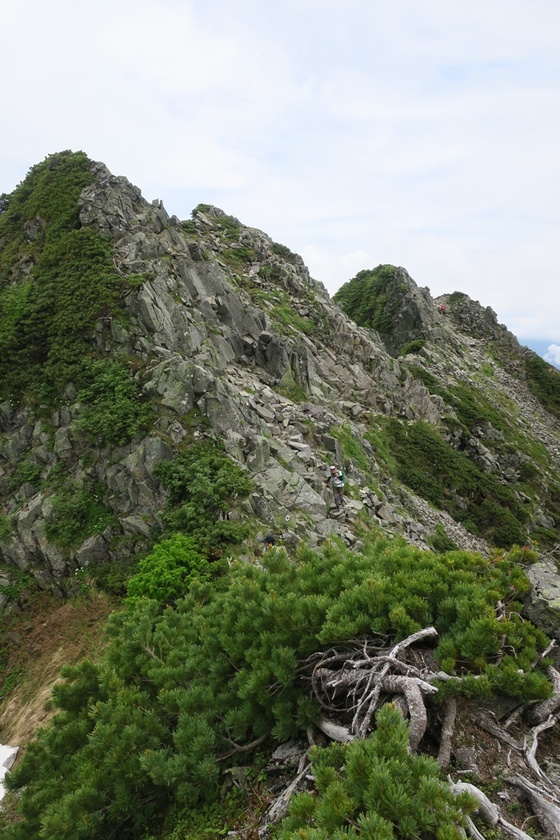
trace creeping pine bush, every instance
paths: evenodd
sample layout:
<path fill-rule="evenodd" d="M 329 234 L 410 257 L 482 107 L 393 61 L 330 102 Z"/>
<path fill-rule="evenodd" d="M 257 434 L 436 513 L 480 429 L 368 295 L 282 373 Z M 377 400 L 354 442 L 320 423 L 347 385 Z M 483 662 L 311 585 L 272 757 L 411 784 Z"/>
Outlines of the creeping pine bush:
<path fill-rule="evenodd" d="M 75 425 L 83 432 L 90 443 L 123 445 L 131 440 L 137 432 L 148 429 L 152 416 L 151 406 L 139 398 L 138 389 L 125 365 L 108 359 L 103 359 L 85 363 L 82 379 L 86 383 L 79 393 L 80 400 L 83 404 L 81 416 Z"/>
<path fill-rule="evenodd" d="M 192 445 L 169 461 L 160 462 L 153 473 L 169 492 L 169 499 L 163 516 L 169 531 L 180 531 L 196 538 L 205 549 L 218 548 L 227 544 L 240 542 L 247 534 L 247 528 L 240 522 L 229 521 L 226 517 L 234 504 L 247 496 L 252 486 L 249 475 L 227 456 L 221 443 L 216 440 L 209 440 Z"/>
<path fill-rule="evenodd" d="M 476 809 L 477 803 L 467 795 L 455 797 L 441 777 L 438 763 L 429 756 L 411 754 L 408 749 L 408 727 L 395 707 L 387 704 L 377 715 L 377 729 L 370 738 L 347 745 L 333 744 L 325 749 L 314 747 L 311 755 L 312 771 L 315 778 L 316 794 L 302 793 L 295 796 L 290 806 L 290 816 L 283 821 L 277 840 L 342 840 L 350 837 L 365 840 L 395 840 L 421 837 L 427 840 L 459 840 L 465 836 L 463 830 L 468 814 Z"/>
<path fill-rule="evenodd" d="M 364 639 L 376 632 L 400 638 L 430 623 L 440 632 L 435 654 L 450 673 L 479 675 L 473 691 L 499 690 L 524 700 L 548 697 L 551 690 L 543 672 L 530 670 L 549 640 L 521 616 L 517 598 L 529 585 L 515 554 L 492 559 L 460 551 L 436 555 L 381 537 L 359 554 L 332 542 L 319 552 L 303 546 L 292 560 L 279 549 L 266 555 L 266 568 L 234 563 L 228 574 L 211 581 L 191 580 L 188 594 L 162 612 L 158 602 L 140 597 L 109 619 L 109 648 L 99 664 L 84 663 L 65 671 L 66 682 L 54 688 L 54 699 L 59 711 L 7 777 L 10 790 L 19 791 L 22 822 L 4 829 L 3 840 L 97 840 L 101 837 L 137 840 L 147 833 L 156 833 L 169 809 L 191 809 L 218 798 L 222 770 L 239 762 L 239 749 L 261 738 L 282 742 L 303 732 L 319 717 L 305 664 L 310 655 L 349 639 Z M 328 809 L 338 809 L 339 819 L 355 812 L 372 832 L 379 825 L 385 832 L 397 809 L 403 808 L 398 837 L 414 837 L 415 826 L 429 811 L 437 840 L 456 840 L 445 824 L 443 812 L 449 805 L 428 761 L 404 757 L 402 726 L 385 711 L 380 735 L 373 745 L 353 748 L 320 759 L 320 798 L 314 818 L 323 819 L 321 838 L 335 825 Z M 396 760 L 383 751 L 385 742 L 394 744 Z M 406 781 L 409 772 L 419 784 L 416 793 Z M 387 784 L 387 804 L 378 793 Z M 498 621 L 497 602 L 506 608 Z"/>
<path fill-rule="evenodd" d="M 129 581 L 127 594 L 130 601 L 143 597 L 153 599 L 163 604 L 187 592 L 191 581 L 211 578 L 213 566 L 204 555 L 197 550 L 197 541 L 182 534 L 176 534 L 159 543 L 140 561 L 137 572 Z"/>
<path fill-rule="evenodd" d="M 65 152 L 51 157 L 32 169 L 26 178 L 9 197 L 6 211 L 0 214 L 0 396 L 18 401 L 23 397 L 51 405 L 59 403 L 69 382 L 87 386 L 87 361 L 92 355 L 91 336 L 100 318 L 119 317 L 122 313 L 121 292 L 129 286 L 129 280 L 118 275 L 113 262 L 111 244 L 93 227 L 80 227 L 78 200 L 81 192 L 93 179 L 91 162 L 84 153 Z M 32 267 L 29 274 L 22 276 L 19 268 L 23 262 Z"/>
<path fill-rule="evenodd" d="M 379 265 L 374 269 L 361 271 L 352 279 L 343 285 L 336 293 L 333 298 L 341 307 L 345 313 L 359 325 L 375 329 L 384 334 L 391 331 L 393 324 L 393 319 L 386 291 L 395 278 L 396 268 L 391 265 Z"/>

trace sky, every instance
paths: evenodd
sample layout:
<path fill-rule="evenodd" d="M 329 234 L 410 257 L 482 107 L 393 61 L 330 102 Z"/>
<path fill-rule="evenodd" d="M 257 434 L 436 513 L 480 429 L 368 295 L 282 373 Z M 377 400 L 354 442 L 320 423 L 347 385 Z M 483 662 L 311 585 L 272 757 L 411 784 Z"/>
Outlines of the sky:
<path fill-rule="evenodd" d="M 80 150 L 136 184 L 148 200 L 161 199 L 168 212 L 186 220 L 198 203 L 211 203 L 302 255 L 314 278 L 323 282 L 331 294 L 360 271 L 386 262 L 405 267 L 419 286 L 427 286 L 433 296 L 460 290 L 496 312 L 499 322 L 552 363 L 560 364 L 560 2 L 553 0 L 474 0 L 459 4 L 444 0 L 215 0 L 96 0 L 96 4 L 62 0 L 0 0 L 4 80 L 0 95 L 0 192 L 10 193 L 33 165 L 64 149 Z"/>

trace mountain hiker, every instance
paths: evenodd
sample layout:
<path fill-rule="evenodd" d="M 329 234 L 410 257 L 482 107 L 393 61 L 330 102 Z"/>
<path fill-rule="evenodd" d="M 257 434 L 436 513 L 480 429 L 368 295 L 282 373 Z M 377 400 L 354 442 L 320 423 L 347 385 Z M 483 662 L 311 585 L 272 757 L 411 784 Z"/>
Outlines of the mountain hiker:
<path fill-rule="evenodd" d="M 263 550 L 271 549 L 274 548 L 276 540 L 275 539 L 272 535 L 268 534 L 264 538 L 261 542 L 263 546 Z"/>
<path fill-rule="evenodd" d="M 337 509 L 340 509 L 344 503 L 344 475 L 342 471 L 338 470 L 336 466 L 332 465 L 330 468 L 330 472 L 324 483 L 325 487 L 330 487 L 333 493 L 334 502 Z"/>

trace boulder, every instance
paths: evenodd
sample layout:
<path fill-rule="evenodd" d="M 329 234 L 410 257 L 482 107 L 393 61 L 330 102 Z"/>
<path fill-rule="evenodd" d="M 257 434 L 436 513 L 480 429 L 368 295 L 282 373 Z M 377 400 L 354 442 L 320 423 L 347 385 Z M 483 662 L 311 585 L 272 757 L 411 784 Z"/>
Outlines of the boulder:
<path fill-rule="evenodd" d="M 524 613 L 533 623 L 553 638 L 560 641 L 560 576 L 555 563 L 551 561 L 536 562 L 528 568 L 527 574 L 531 583 L 531 589 L 525 598 Z"/>

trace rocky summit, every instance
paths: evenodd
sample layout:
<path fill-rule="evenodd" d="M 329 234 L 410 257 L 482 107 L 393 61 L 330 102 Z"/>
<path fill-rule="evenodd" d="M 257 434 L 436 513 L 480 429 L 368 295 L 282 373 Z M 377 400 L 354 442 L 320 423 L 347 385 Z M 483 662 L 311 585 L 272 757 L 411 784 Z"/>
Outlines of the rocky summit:
<path fill-rule="evenodd" d="M 232 518 L 248 519 L 289 547 L 304 539 L 314 545 L 335 534 L 350 546 L 359 545 L 362 532 L 376 526 L 427 549 L 439 543 L 481 551 L 529 542 L 547 552 L 555 546 L 560 505 L 559 374 L 516 340 L 488 309 L 458 291 L 434 300 L 427 288 L 419 288 L 404 268 L 385 266 L 358 274 L 332 299 L 296 253 L 213 206 L 200 205 L 186 222 L 168 214 L 159 200 L 148 202 L 126 178 L 113 176 L 103 164 L 67 153 L 46 159 L 2 206 L 1 227 L 4 354 L 32 370 L 22 381 L 4 364 L 1 406 L 0 491 L 3 512 L 0 557 L 7 568 L 30 571 L 43 586 L 64 593 L 76 570 L 145 552 L 158 532 L 168 492 L 153 474 L 156 466 L 196 440 L 218 436 L 230 457 L 252 478 L 252 493 L 228 514 Z M 61 375 L 50 357 L 65 353 L 46 344 L 45 333 L 53 333 L 66 299 L 61 291 L 29 317 L 40 321 L 36 347 L 24 346 L 25 331 L 14 322 L 18 289 L 30 295 L 34 283 L 46 285 L 48 259 L 58 284 L 53 230 L 61 221 L 53 213 L 58 172 L 80 158 L 85 184 L 74 190 L 72 232 L 102 243 L 109 255 L 111 297 L 80 267 L 75 287 L 66 293 L 91 308 L 90 320 L 77 326 L 84 353 L 95 361 L 111 360 L 125 367 L 145 416 L 130 432 L 112 437 L 88 421 L 100 403 L 85 400 L 70 363 Z M 98 506 L 98 517 L 64 540 L 58 523 L 68 513 L 61 500 L 81 497 Z M 331 462 L 346 471 L 345 507 L 332 510 L 332 493 L 324 484 Z M 352 312 L 351 296 L 370 306 L 370 318 Z"/>

